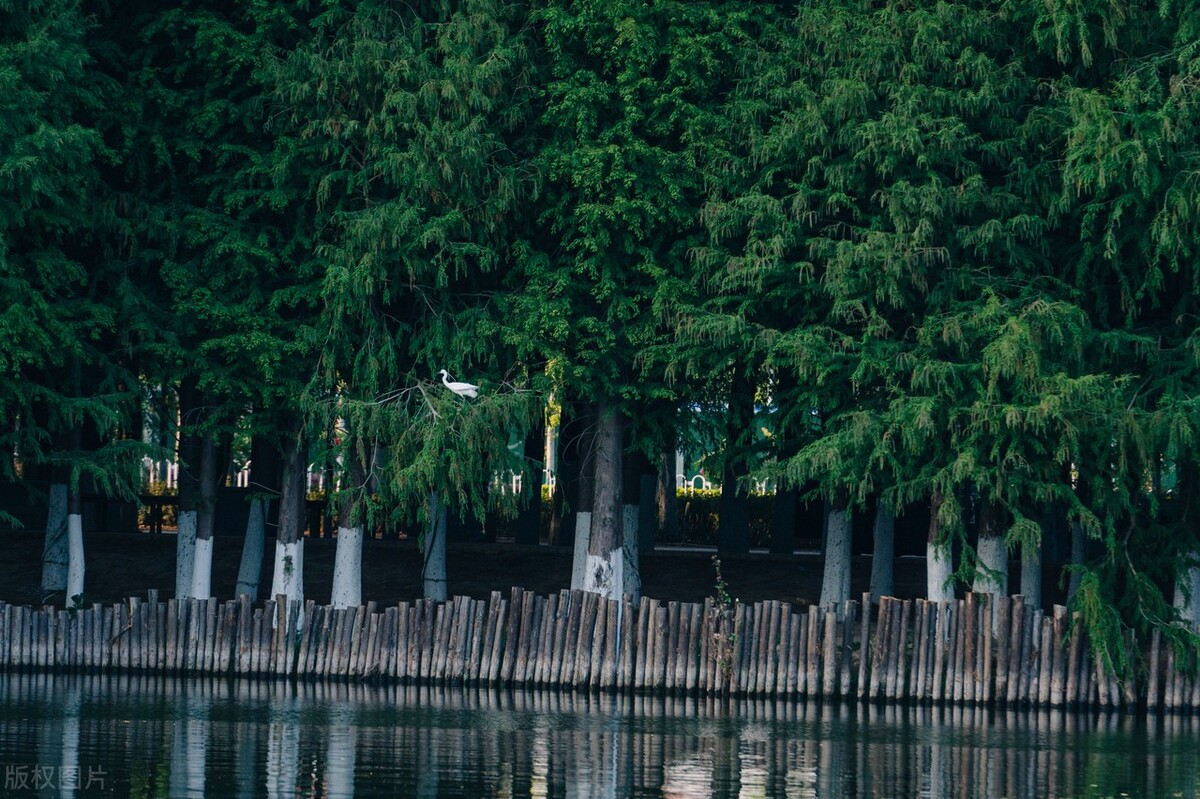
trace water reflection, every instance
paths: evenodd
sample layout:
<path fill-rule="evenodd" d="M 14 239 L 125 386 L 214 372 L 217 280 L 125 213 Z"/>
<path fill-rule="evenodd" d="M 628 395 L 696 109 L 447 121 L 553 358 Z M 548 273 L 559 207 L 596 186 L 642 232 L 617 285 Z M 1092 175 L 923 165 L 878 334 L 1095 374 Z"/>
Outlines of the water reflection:
<path fill-rule="evenodd" d="M 1039 797 L 1198 796 L 1200 783 L 1200 720 L 1173 716 L 1147 721 L 1116 714 L 997 711 L 975 709 L 609 696 L 432 687 L 237 682 L 138 676 L 0 675 L 0 770 L 5 796 L 296 797 L 404 796 L 590 799 L 594 797 L 730 798 L 895 797 Z"/>

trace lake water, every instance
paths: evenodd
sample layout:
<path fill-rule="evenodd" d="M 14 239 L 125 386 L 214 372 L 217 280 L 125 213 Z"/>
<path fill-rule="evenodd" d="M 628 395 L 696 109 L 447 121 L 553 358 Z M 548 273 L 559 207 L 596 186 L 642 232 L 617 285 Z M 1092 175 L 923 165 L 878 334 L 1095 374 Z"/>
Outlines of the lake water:
<path fill-rule="evenodd" d="M 981 709 L 608 696 L 422 686 L 318 685 L 137 676 L 0 675 L 0 796 L 317 797 L 642 797 L 787 797 L 1196 797 L 1200 791 L 1200 722 L 1194 717 L 1145 718 L 1113 714 L 1007 711 Z"/>

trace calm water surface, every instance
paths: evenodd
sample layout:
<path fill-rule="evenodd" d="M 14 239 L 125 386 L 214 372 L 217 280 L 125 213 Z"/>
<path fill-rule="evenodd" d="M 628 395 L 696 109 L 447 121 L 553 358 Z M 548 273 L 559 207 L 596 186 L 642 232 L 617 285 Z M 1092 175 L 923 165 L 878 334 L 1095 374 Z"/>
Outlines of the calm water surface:
<path fill-rule="evenodd" d="M 129 676 L 0 675 L 0 796 L 277 797 L 662 797 L 954 797 L 1197 797 L 1200 792 L 1200 720 L 1169 716 L 1147 720 L 1112 714 L 996 711 L 734 700 L 693 700 L 427 687 L 319 685 Z"/>

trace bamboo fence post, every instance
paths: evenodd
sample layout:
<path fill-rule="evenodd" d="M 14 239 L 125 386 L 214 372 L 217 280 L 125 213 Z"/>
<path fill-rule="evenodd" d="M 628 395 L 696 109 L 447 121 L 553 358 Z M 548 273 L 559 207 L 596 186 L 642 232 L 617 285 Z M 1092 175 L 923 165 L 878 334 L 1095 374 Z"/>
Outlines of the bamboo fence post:
<path fill-rule="evenodd" d="M 872 609 L 871 596 L 870 592 L 864 592 L 862 596 L 862 615 L 860 631 L 859 659 L 856 695 L 861 700 L 866 695 L 869 654 L 870 650 L 870 618 Z"/>
<path fill-rule="evenodd" d="M 554 653 L 561 647 L 562 627 L 562 615 L 565 610 L 566 599 L 564 594 L 549 594 L 545 599 L 543 617 L 551 621 L 538 629 L 539 651 Z M 547 672 L 556 663 L 561 662 L 561 658 L 546 657 L 535 661 L 531 682 L 535 685 L 545 685 L 553 679 Z"/>
<path fill-rule="evenodd" d="M 1011 616 L 1011 597 L 996 594 L 993 600 L 996 604 L 995 610 L 992 616 L 996 623 L 995 638 L 995 665 L 993 671 L 993 697 L 999 704 L 1008 701 L 1007 684 L 1011 653 L 1009 647 Z"/>
<path fill-rule="evenodd" d="M 512 611 L 508 600 L 501 598 L 497 615 L 496 630 L 491 653 L 491 661 L 488 676 L 488 685 L 496 685 L 501 681 L 501 677 L 505 653 L 505 632 L 508 628 L 507 624 Z"/>
<path fill-rule="evenodd" d="M 941 600 L 936 605 L 937 614 L 935 634 L 933 643 L 934 659 L 932 693 L 931 698 L 935 703 L 941 702 L 945 694 L 944 688 L 947 681 L 945 677 L 946 665 L 946 652 L 947 646 L 950 641 L 951 627 L 950 623 L 953 612 L 953 605 L 951 601 Z"/>
<path fill-rule="evenodd" d="M 871 699 L 877 699 L 881 694 L 881 686 L 886 678 L 886 669 L 885 660 L 887 647 L 892 621 L 891 607 L 894 601 L 892 597 L 880 597 L 878 608 L 878 621 L 873 639 L 870 643 L 870 670 L 867 696 Z"/>
<path fill-rule="evenodd" d="M 854 634 L 857 618 L 858 603 L 853 600 L 846 600 L 843 605 L 842 621 L 841 654 L 839 696 L 848 697 L 852 696 L 852 682 L 854 671 L 853 646 Z"/>
<path fill-rule="evenodd" d="M 819 696 L 818 670 L 820 654 L 820 634 L 823 610 L 816 606 L 809 605 L 808 617 L 806 657 L 806 689 L 809 696 Z"/>
<path fill-rule="evenodd" d="M 1065 656 L 1064 645 L 1066 629 L 1066 607 L 1061 605 L 1054 605 L 1052 619 L 1053 657 L 1050 684 L 1050 704 L 1055 707 L 1063 706 L 1066 687 L 1066 668 L 1067 660 Z"/>
<path fill-rule="evenodd" d="M 787 641 L 783 651 L 784 660 L 781 666 L 781 677 L 783 681 L 782 693 L 786 696 L 791 697 L 798 695 L 798 682 L 802 657 L 803 615 L 794 610 L 789 602 L 786 606 L 784 623 L 787 630 Z"/>
<path fill-rule="evenodd" d="M 832 697 L 837 683 L 837 652 L 838 648 L 837 639 L 838 610 L 836 605 L 830 604 L 825 610 L 825 624 L 822 651 L 824 658 L 822 680 L 822 692 L 825 697 Z"/>
<path fill-rule="evenodd" d="M 1005 701 L 1011 704 L 1017 704 L 1020 700 L 1020 682 L 1021 666 L 1024 635 L 1023 629 L 1024 615 L 1024 596 L 1016 595 L 1010 599 L 1011 620 L 1008 650 L 1008 661 L 1006 667 L 1006 676 L 1007 682 L 1005 694 Z"/>
<path fill-rule="evenodd" d="M 639 691 L 646 687 L 647 662 L 651 643 L 649 639 L 651 626 L 650 598 L 642 596 L 639 603 L 636 623 L 637 641 L 633 653 L 637 659 L 632 665 L 632 687 Z"/>
<path fill-rule="evenodd" d="M 961 699 L 968 704 L 974 703 L 976 695 L 977 677 L 978 610 L 976 596 L 973 592 L 968 592 L 964 600 L 963 611 L 960 620 L 965 623 L 962 627 L 963 652 L 961 660 L 963 689 L 961 695 Z M 960 698 L 956 684 L 956 699 Z"/>
<path fill-rule="evenodd" d="M 903 600 L 901 607 L 901 617 L 899 631 L 896 686 L 893 698 L 905 699 L 911 695 L 906 692 L 909 681 L 909 656 L 910 626 L 913 622 L 913 612 L 914 604 L 912 600 Z"/>
<path fill-rule="evenodd" d="M 515 659 L 521 625 L 521 615 L 520 611 L 524 603 L 523 590 L 515 586 L 511 591 L 507 609 L 508 613 L 505 635 L 502 642 L 502 655 L 499 659 L 500 667 L 500 682 L 506 685 L 511 684 L 513 672 L 515 671 Z"/>
<path fill-rule="evenodd" d="M 583 600 L 579 615 L 578 630 L 576 634 L 575 668 L 570 677 L 570 683 L 576 687 L 586 685 L 591 677 L 593 654 L 593 644 L 595 640 L 597 622 L 598 606 L 601 599 L 599 594 L 588 592 L 583 595 Z"/>

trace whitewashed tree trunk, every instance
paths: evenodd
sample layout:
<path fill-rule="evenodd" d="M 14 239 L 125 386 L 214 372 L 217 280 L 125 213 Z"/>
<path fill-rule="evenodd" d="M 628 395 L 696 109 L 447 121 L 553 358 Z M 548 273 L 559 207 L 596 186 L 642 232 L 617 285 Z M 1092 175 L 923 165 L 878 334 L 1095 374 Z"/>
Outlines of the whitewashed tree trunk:
<path fill-rule="evenodd" d="M 240 596 L 244 594 L 250 597 L 251 602 L 257 602 L 265 547 L 265 521 L 268 514 L 270 500 L 263 498 L 251 499 L 250 503 L 235 595 Z"/>
<path fill-rule="evenodd" d="M 1200 566 L 1191 566 L 1182 570 L 1178 576 L 1174 594 L 1174 605 L 1178 610 L 1183 621 L 1189 624 L 1193 625 L 1200 621 Z"/>
<path fill-rule="evenodd" d="M 589 544 L 592 515 L 591 511 L 579 510 L 574 514 L 575 520 L 575 529 L 573 549 L 571 589 L 576 590 L 583 590 Z"/>
<path fill-rule="evenodd" d="M 338 526 L 331 601 L 333 607 L 341 609 L 362 605 L 361 573 L 362 568 L 363 526 L 359 525 L 351 527 Z"/>
<path fill-rule="evenodd" d="M 71 501 L 71 510 L 67 517 L 68 567 L 66 590 L 66 605 L 77 607 L 84 592 L 85 574 L 85 564 L 83 535 L 82 514 L 79 500 L 76 494 Z"/>
<path fill-rule="evenodd" d="M 306 446 L 303 437 L 296 433 L 286 443 L 283 454 L 282 482 L 271 593 L 271 598 L 283 594 L 288 602 L 299 602 L 302 608 L 304 600 L 304 551 L 306 466 L 305 461 Z M 297 623 L 303 625 L 302 617 Z"/>
<path fill-rule="evenodd" d="M 43 566 L 41 584 L 43 595 L 47 596 L 57 592 L 64 592 L 67 586 L 69 558 L 67 524 L 68 486 L 64 483 L 54 483 L 49 487 L 47 520 L 42 560 Z"/>
<path fill-rule="evenodd" d="M 190 595 L 195 598 L 206 599 L 212 596 L 211 585 L 217 481 L 217 448 L 211 438 L 204 438 L 198 445 L 200 455 L 198 487 L 199 491 L 199 504 L 196 514 L 196 539 L 192 573 Z"/>
<path fill-rule="evenodd" d="M 1020 588 L 1026 602 L 1036 608 L 1042 608 L 1042 544 L 1040 540 L 1030 545 L 1023 545 L 1021 549 L 1021 565 Z"/>
<path fill-rule="evenodd" d="M 852 548 L 852 518 L 850 510 L 841 503 L 837 503 L 829 512 L 827 522 L 827 532 L 820 603 L 823 608 L 833 604 L 840 610 L 844 602 L 850 598 L 850 579 Z"/>
<path fill-rule="evenodd" d="M 191 593 L 191 597 L 206 599 L 212 596 L 211 587 L 211 580 L 214 538 L 210 535 L 206 537 L 197 537 L 195 544 Z"/>
<path fill-rule="evenodd" d="M 269 599 L 281 594 L 286 596 L 288 602 L 296 601 L 304 603 L 303 574 L 304 543 L 303 539 L 291 542 L 286 542 L 277 539 L 275 550 L 271 594 Z"/>
<path fill-rule="evenodd" d="M 953 573 L 952 550 L 950 543 L 941 540 L 941 529 L 939 517 L 944 500 L 942 492 L 935 487 L 930 498 L 930 521 L 928 530 L 926 555 L 927 581 L 926 598 L 930 601 L 947 601 L 955 598 L 950 578 Z"/>
<path fill-rule="evenodd" d="M 639 563 L 640 543 L 640 506 L 625 504 L 623 510 L 623 518 L 624 540 L 623 551 L 625 583 L 624 593 L 631 595 L 633 602 L 639 602 L 641 595 L 641 583 Z"/>
<path fill-rule="evenodd" d="M 423 591 L 426 598 L 445 602 L 448 598 L 448 589 L 446 569 L 446 542 L 447 510 L 436 492 L 430 494 L 428 507 L 429 515 L 427 531 L 423 545 Z"/>
<path fill-rule="evenodd" d="M 1008 595 L 1008 553 L 1004 535 L 983 535 L 982 530 L 976 546 L 977 566 L 973 587 L 974 592 L 1004 596 Z"/>
<path fill-rule="evenodd" d="M 176 599 L 182 599 L 190 598 L 192 594 L 196 538 L 196 510 L 181 510 L 177 512 L 176 566 Z"/>
<path fill-rule="evenodd" d="M 871 600 L 876 603 L 884 596 L 893 596 L 894 590 L 895 516 L 880 502 L 875 512 L 873 528 L 872 568 L 870 582 Z"/>
<path fill-rule="evenodd" d="M 615 408 L 600 403 L 597 412 L 598 427 L 594 454 L 595 472 L 591 530 L 589 538 L 583 590 L 598 594 L 609 599 L 620 599 L 626 589 L 622 487 L 622 441 L 623 421 L 621 413 Z"/>

